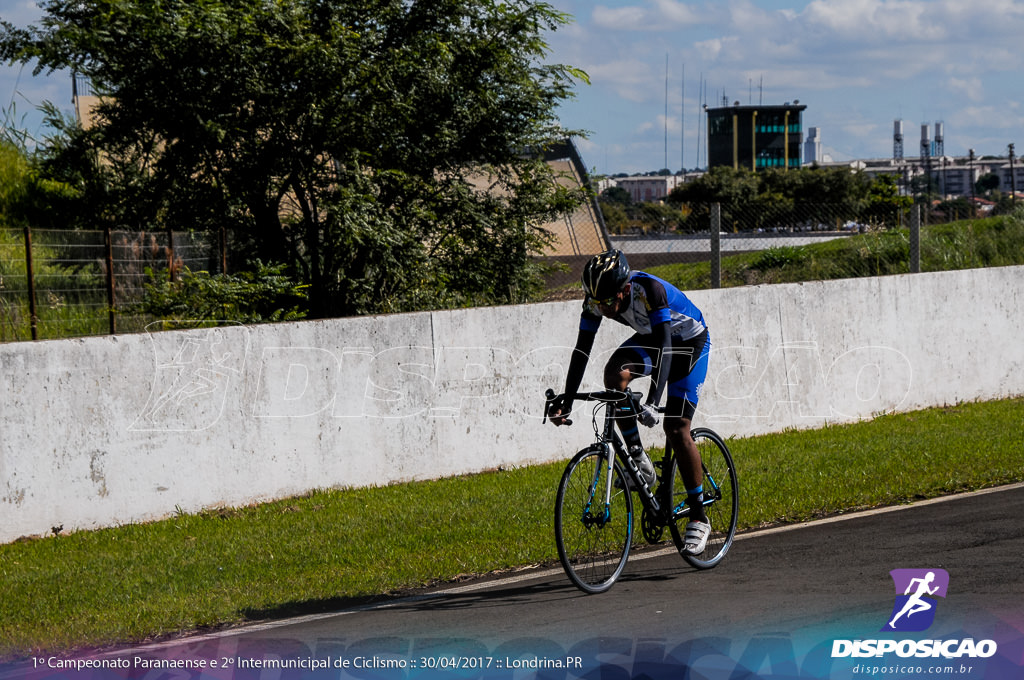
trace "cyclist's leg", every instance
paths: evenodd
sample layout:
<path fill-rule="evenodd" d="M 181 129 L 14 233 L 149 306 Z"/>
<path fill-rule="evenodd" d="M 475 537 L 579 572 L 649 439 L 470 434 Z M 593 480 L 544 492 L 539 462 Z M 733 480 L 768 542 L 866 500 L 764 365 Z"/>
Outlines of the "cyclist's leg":
<path fill-rule="evenodd" d="M 676 458 L 680 473 L 686 488 L 687 503 L 690 507 L 690 520 L 708 522 L 702 503 L 703 483 L 702 462 L 698 448 L 692 438 L 690 431 L 694 405 L 690 401 L 669 395 L 664 427 L 668 440 L 676 454 Z"/>
<path fill-rule="evenodd" d="M 604 367 L 604 385 L 606 389 L 624 391 L 631 381 L 637 378 L 650 375 L 653 369 L 653 363 L 650 352 L 645 346 L 644 339 L 650 337 L 635 334 L 624 342 L 612 355 Z M 636 414 L 631 411 L 617 408 L 614 414 L 615 420 L 628 448 L 640 442 Z"/>
<path fill-rule="evenodd" d="M 676 453 L 680 473 L 686 489 L 691 521 L 708 522 L 702 502 L 703 482 L 702 463 L 700 453 L 690 433 L 691 423 L 706 376 L 710 344 L 710 337 L 706 333 L 698 337 L 696 343 L 682 342 L 673 354 L 664 425 L 664 429 L 669 442 Z"/>

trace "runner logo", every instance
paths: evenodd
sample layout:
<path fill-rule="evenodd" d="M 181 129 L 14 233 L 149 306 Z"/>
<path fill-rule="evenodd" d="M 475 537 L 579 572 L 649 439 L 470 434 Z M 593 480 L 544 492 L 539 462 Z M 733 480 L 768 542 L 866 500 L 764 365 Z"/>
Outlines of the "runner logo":
<path fill-rule="evenodd" d="M 894 606 L 888 624 L 880 630 L 885 631 L 918 632 L 928 629 L 934 621 L 937 603 L 936 597 L 946 597 L 949 581 L 949 573 L 941 569 L 897 569 L 890 572 L 894 584 L 896 595 Z"/>
<path fill-rule="evenodd" d="M 976 641 L 972 638 L 950 639 L 837 639 L 833 641 L 831 656 L 835 658 L 884 658 L 891 654 L 904 658 L 991 658 L 999 649 L 995 641 L 988 639 Z M 891 615 L 882 632 L 919 632 L 931 627 L 935 619 L 937 604 L 936 597 L 946 597 L 950 575 L 943 569 L 898 569 L 890 572 L 894 584 L 896 596 Z M 860 672 L 857 666 L 854 673 Z"/>

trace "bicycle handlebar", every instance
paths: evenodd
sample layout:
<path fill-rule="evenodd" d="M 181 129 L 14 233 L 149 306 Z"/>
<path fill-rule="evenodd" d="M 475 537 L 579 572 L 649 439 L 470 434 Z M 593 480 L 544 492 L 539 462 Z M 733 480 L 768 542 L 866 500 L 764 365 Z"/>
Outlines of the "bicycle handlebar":
<path fill-rule="evenodd" d="M 592 401 L 599 401 L 605 403 L 614 403 L 628 398 L 638 405 L 643 393 L 627 389 L 623 391 L 615 390 L 606 390 L 591 392 L 580 392 L 569 394 L 557 394 L 549 387 L 545 392 L 546 398 L 543 423 L 547 422 L 549 407 L 555 400 L 567 398 L 571 400 Z M 658 413 L 664 413 L 666 409 L 662 406 L 654 406 L 653 409 Z M 571 425 L 572 420 L 566 419 L 564 424 Z"/>

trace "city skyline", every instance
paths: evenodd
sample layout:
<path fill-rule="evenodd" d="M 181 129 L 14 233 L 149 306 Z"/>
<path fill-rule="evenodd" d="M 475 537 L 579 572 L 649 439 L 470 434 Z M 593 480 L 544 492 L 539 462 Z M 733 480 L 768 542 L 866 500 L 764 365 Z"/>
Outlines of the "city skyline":
<path fill-rule="evenodd" d="M 978 0 L 968 5 L 950 0 L 731 0 L 721 3 L 666 0 L 550 0 L 553 7 L 574 17 L 571 23 L 548 35 L 549 62 L 570 64 L 589 73 L 590 84 L 578 83 L 576 98 L 560 106 L 559 115 L 565 128 L 589 130 L 588 138 L 576 140 L 587 166 L 601 173 L 638 173 L 703 165 L 706 134 L 703 104 L 713 107 L 725 102 L 780 104 L 797 100 L 806 105 L 802 126 L 820 128 L 824 153 L 836 160 L 891 157 L 893 121 L 904 121 L 905 155 L 916 157 L 921 125 L 944 122 L 946 155 L 966 155 L 971 147 L 980 155 L 1003 155 L 1024 127 L 1024 91 L 1020 74 L 1024 59 L 1014 40 L 1024 33 L 1024 0 Z M 72 113 L 70 73 L 32 76 L 33 65 L 0 65 L 0 105 L 14 124 L 38 138 L 43 132 L 37 107 L 48 99 L 68 114 Z M 0 0 L 0 17 L 19 27 L 38 21 L 42 15 L 34 0 Z"/>
<path fill-rule="evenodd" d="M 554 7 L 575 17 L 575 21 L 551 35 L 552 61 L 571 64 L 589 73 L 591 85 L 579 85 L 577 99 L 562 106 L 563 125 L 591 130 L 589 139 L 577 141 L 587 165 L 602 173 L 653 171 L 667 166 L 673 170 L 698 166 L 698 123 L 704 144 L 702 105 L 721 106 L 723 93 L 730 104 L 781 104 L 798 100 L 807 106 L 802 126 L 820 128 L 824 152 L 837 161 L 892 157 L 893 121 L 904 120 L 905 156 L 918 156 L 921 124 L 944 123 L 946 155 L 966 155 L 971 147 L 980 154 L 1003 155 L 1024 126 L 1024 91 L 1020 74 L 1024 59 L 1015 43 L 1024 31 L 1024 1 L 984 0 L 966 4 L 950 0 L 731 0 L 722 3 L 667 0 L 553 0 Z M 706 100 L 698 96 L 702 79 L 706 89 Z"/>

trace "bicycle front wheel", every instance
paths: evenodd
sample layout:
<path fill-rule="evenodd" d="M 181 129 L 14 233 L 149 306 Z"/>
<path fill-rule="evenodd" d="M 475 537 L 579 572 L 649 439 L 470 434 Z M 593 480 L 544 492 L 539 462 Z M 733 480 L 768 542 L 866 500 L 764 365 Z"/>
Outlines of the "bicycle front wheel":
<path fill-rule="evenodd" d="M 607 590 L 615 583 L 625 566 L 631 545 L 633 528 L 633 510 L 631 494 L 627 491 L 626 478 L 618 462 L 610 459 L 601 446 L 595 446 L 578 452 L 568 464 L 559 483 L 555 508 L 555 535 L 559 557 L 566 574 L 577 587 L 588 593 L 599 593 Z"/>
<path fill-rule="evenodd" d="M 724 441 L 714 432 L 706 428 L 697 428 L 690 432 L 702 459 L 704 509 L 711 525 L 711 533 L 704 551 L 698 555 L 692 555 L 684 551 L 684 537 L 688 511 L 686 500 L 685 485 L 680 474 L 675 456 L 672 461 L 672 491 L 675 521 L 669 523 L 674 543 L 684 559 L 697 569 L 707 569 L 715 566 L 722 560 L 730 548 L 735 536 L 739 506 L 738 480 L 731 455 Z"/>

